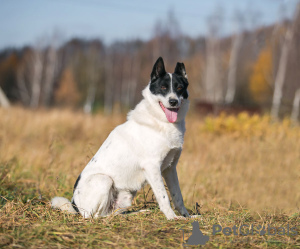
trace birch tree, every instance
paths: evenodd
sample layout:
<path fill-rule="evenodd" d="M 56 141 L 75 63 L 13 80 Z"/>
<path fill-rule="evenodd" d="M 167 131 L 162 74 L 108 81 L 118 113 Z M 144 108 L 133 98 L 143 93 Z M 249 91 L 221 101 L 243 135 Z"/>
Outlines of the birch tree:
<path fill-rule="evenodd" d="M 87 86 L 87 93 L 86 98 L 83 109 L 85 113 L 91 113 L 92 111 L 96 96 L 97 86 L 99 80 L 100 70 L 100 50 L 98 49 L 96 44 L 91 44 L 87 52 L 87 61 L 86 76 L 85 78 Z"/>
<path fill-rule="evenodd" d="M 295 93 L 293 104 L 292 115 L 291 113 L 291 118 L 294 122 L 298 122 L 299 115 L 300 97 L 300 87 Z"/>
<path fill-rule="evenodd" d="M 32 108 L 37 108 L 40 103 L 42 84 L 43 66 L 43 62 L 44 56 L 43 51 L 40 47 L 36 47 L 27 51 L 24 55 L 23 61 L 17 70 L 17 82 L 18 88 L 22 102 Z"/>
<path fill-rule="evenodd" d="M 8 99 L 3 91 L 1 87 L 0 88 L 0 106 L 5 107 L 3 108 L 8 108 L 10 105 L 10 103 Z"/>
<path fill-rule="evenodd" d="M 45 68 L 44 73 L 43 90 L 43 102 L 44 106 L 49 106 L 53 95 L 53 89 L 57 70 L 57 66 L 58 58 L 57 51 L 53 44 L 51 44 L 48 49 L 45 56 Z"/>
<path fill-rule="evenodd" d="M 273 98 L 272 102 L 271 115 L 274 119 L 278 119 L 280 106 L 283 93 L 283 88 L 286 74 L 289 55 L 290 49 L 291 51 L 292 42 L 294 35 L 296 31 L 296 25 L 297 21 L 300 16 L 300 4 L 298 4 L 294 18 L 292 24 L 288 26 L 285 35 L 279 62 L 279 64 L 274 84 L 274 89 Z"/>
<path fill-rule="evenodd" d="M 30 90 L 30 89 L 26 83 L 25 78 L 25 69 L 26 65 L 23 63 L 21 63 L 17 70 L 17 84 L 18 90 L 20 97 L 21 101 L 25 106 L 29 106 L 31 97 Z"/>
<path fill-rule="evenodd" d="M 106 114 L 110 114 L 112 113 L 113 105 L 113 76 L 114 66 L 113 57 L 112 59 L 113 54 L 112 53 L 108 53 L 106 56 L 105 63 L 105 83 L 104 102 L 104 113 Z"/>
<path fill-rule="evenodd" d="M 39 48 L 35 48 L 32 52 L 30 60 L 30 65 L 31 69 L 29 73 L 29 77 L 31 81 L 31 88 L 30 107 L 33 108 L 37 108 L 39 105 L 41 93 L 41 87 L 42 81 L 41 83 L 43 68 L 43 51 Z"/>
<path fill-rule="evenodd" d="M 227 79 L 227 89 L 225 97 L 225 103 L 230 105 L 233 101 L 235 96 L 236 88 L 237 69 L 239 56 L 241 49 L 244 37 L 243 30 L 243 19 L 242 14 L 238 13 L 237 12 L 235 19 L 236 32 L 233 38 L 233 42 L 229 61 L 229 67 Z"/>
<path fill-rule="evenodd" d="M 206 60 L 205 85 L 205 95 L 206 101 L 213 103 L 217 102 L 221 102 L 223 98 L 222 88 L 221 86 L 220 63 L 219 58 L 220 60 L 220 45 L 219 34 L 222 20 L 222 16 L 221 9 L 218 9 L 208 20 L 209 33 L 206 39 Z"/>

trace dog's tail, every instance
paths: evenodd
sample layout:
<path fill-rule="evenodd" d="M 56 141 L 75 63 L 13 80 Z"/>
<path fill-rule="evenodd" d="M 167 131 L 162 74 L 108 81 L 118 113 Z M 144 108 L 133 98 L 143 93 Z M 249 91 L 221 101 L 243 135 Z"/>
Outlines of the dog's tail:
<path fill-rule="evenodd" d="M 72 204 L 67 198 L 61 197 L 53 197 L 51 201 L 51 207 L 57 209 L 59 209 L 63 211 L 67 211 L 68 213 L 75 214 L 77 213 Z"/>

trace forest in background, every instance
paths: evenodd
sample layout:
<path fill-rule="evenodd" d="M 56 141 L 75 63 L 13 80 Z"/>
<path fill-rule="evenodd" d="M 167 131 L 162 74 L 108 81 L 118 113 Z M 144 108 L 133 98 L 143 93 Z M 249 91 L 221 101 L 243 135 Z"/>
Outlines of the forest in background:
<path fill-rule="evenodd" d="M 230 107 L 249 108 L 261 112 L 269 111 L 274 118 L 290 116 L 295 120 L 299 120 L 300 86 L 299 80 L 300 76 L 300 8 L 299 5 L 292 20 L 283 20 L 271 26 L 246 28 L 244 16 L 238 13 L 235 18 L 236 32 L 230 37 L 221 37 L 222 21 L 222 15 L 218 9 L 208 21 L 208 33 L 206 37 L 192 38 L 184 35 L 174 14 L 170 12 L 166 20 L 159 21 L 155 24 L 153 36 L 149 41 L 138 40 L 118 41 L 106 46 L 101 39 L 88 40 L 77 38 L 61 43 L 59 34 L 55 33 L 51 37 L 39 39 L 34 45 L 16 49 L 8 48 L 0 51 L 0 93 L 1 105 L 18 104 L 29 108 L 50 107 L 61 107 L 82 108 L 87 114 L 102 108 L 108 114 L 126 111 L 134 106 L 141 98 L 141 90 L 147 85 L 154 62 L 160 55 L 164 58 L 167 71 L 173 72 L 177 61 L 184 62 L 186 67 L 190 84 L 189 91 L 193 106 L 212 111 L 219 107 Z"/>

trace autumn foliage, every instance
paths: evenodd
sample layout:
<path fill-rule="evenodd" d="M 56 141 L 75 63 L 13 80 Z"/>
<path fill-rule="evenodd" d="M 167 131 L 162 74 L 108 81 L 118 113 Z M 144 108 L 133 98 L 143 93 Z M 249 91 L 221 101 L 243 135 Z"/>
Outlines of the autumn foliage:
<path fill-rule="evenodd" d="M 73 74 L 72 70 L 70 68 L 66 68 L 62 74 L 62 75 L 59 86 L 55 93 L 55 100 L 58 105 L 71 106 L 76 106 L 80 98 L 80 94 L 77 88 L 77 87 Z"/>
<path fill-rule="evenodd" d="M 255 100 L 256 101 L 261 104 L 265 104 L 269 101 L 271 96 L 272 96 L 272 85 L 273 81 L 272 72 L 273 65 L 271 64 L 273 63 L 272 56 L 272 51 L 270 46 L 265 46 L 267 47 L 263 48 L 257 58 L 252 67 L 252 73 L 250 77 L 249 84 L 250 90 L 252 95 Z"/>

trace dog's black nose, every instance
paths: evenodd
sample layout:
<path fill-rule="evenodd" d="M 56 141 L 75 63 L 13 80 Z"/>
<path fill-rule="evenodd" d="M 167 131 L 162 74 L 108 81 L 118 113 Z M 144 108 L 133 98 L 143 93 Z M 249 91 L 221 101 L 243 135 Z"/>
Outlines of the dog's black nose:
<path fill-rule="evenodd" d="M 178 100 L 174 99 L 170 99 L 169 102 L 171 106 L 176 106 L 178 104 Z"/>

